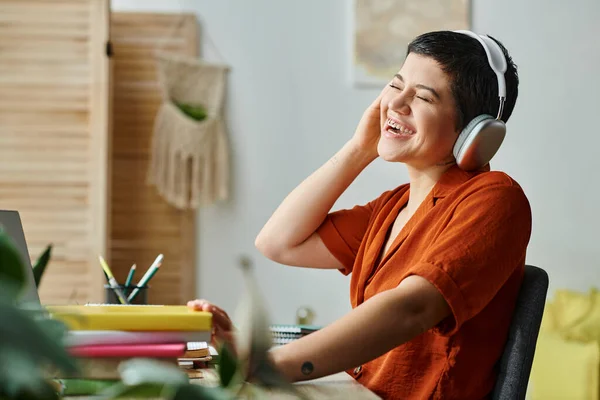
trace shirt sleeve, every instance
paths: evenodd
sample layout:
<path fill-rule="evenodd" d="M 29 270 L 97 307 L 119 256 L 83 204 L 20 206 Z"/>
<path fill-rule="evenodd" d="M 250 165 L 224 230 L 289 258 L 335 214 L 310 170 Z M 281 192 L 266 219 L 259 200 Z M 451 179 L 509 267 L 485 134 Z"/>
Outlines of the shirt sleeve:
<path fill-rule="evenodd" d="M 350 209 L 344 209 L 329 213 L 317 231 L 323 242 L 330 252 L 342 263 L 343 267 L 340 271 L 345 275 L 351 274 L 353 268 L 354 262 L 363 239 L 368 227 L 377 199 L 363 205 L 357 205 Z"/>
<path fill-rule="evenodd" d="M 481 189 L 469 195 L 456 208 L 452 217 L 417 265 L 411 268 L 407 275 L 419 275 L 431 282 L 440 292 L 447 302 L 452 312 L 452 317 L 447 319 L 435 329 L 439 334 L 450 335 L 456 332 L 462 324 L 479 313 L 491 300 L 524 260 L 531 232 L 531 212 L 528 200 L 519 186 L 497 185 Z"/>

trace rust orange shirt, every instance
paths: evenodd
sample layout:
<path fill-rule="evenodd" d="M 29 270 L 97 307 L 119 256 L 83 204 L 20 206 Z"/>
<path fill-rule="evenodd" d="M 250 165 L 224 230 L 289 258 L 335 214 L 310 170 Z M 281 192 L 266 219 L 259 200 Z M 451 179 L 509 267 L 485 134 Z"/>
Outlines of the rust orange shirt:
<path fill-rule="evenodd" d="M 410 188 L 404 185 L 387 192 L 368 204 L 330 213 L 318 231 L 326 246 L 344 266 L 343 274 L 352 274 L 350 289 L 351 305 L 356 307 L 379 292 L 394 288 L 408 275 L 418 275 L 430 281 L 444 297 L 453 313 L 437 326 L 379 357 L 348 372 L 364 385 L 385 399 L 483 399 L 489 396 L 496 379 L 496 365 L 502 353 L 524 270 L 526 251 L 531 231 L 531 212 L 529 203 L 520 186 L 505 173 L 486 170 L 466 173 L 454 165 L 445 173 L 398 235 L 384 258 L 379 260 L 388 232 L 401 209 L 407 204 Z"/>

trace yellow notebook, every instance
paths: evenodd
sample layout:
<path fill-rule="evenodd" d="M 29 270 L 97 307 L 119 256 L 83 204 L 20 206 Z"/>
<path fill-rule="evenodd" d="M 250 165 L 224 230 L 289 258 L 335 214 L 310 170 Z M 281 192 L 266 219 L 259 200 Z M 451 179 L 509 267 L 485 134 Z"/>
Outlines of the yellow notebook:
<path fill-rule="evenodd" d="M 63 321 L 71 330 L 112 330 L 135 331 L 210 331 L 212 327 L 212 314 L 208 312 L 194 311 L 189 309 L 185 306 L 173 306 L 99 305 L 67 305 L 63 306 L 45 306 L 53 318 Z"/>

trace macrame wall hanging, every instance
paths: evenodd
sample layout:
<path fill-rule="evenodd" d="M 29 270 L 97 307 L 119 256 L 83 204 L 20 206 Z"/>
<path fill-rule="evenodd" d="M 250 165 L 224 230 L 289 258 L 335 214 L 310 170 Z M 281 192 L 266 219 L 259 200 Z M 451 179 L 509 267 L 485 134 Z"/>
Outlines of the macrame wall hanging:
<path fill-rule="evenodd" d="M 148 183 L 155 186 L 159 194 L 170 204 L 179 209 L 193 209 L 227 199 L 229 195 L 229 156 L 228 145 L 223 118 L 223 106 L 228 66 L 207 62 L 203 60 L 157 51 L 156 55 L 158 80 L 162 98 L 162 102 L 155 119 L 148 176 Z"/>

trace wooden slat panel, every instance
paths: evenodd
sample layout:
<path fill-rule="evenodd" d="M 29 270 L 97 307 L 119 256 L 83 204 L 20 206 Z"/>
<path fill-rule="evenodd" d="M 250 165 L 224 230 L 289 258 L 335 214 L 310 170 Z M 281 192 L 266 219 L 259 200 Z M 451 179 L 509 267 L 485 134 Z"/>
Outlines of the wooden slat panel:
<path fill-rule="evenodd" d="M 105 53 L 105 44 L 108 38 L 108 0 L 0 0 L 0 209 L 15 209 L 20 212 L 31 257 L 36 259 L 49 243 L 54 244 L 53 257 L 40 287 L 40 296 L 43 303 L 58 304 L 73 302 L 101 301 L 103 293 L 103 275 L 97 261 L 97 255 L 106 251 L 106 198 L 108 121 L 109 63 Z"/>
<path fill-rule="evenodd" d="M 149 302 L 157 304 L 183 304 L 195 295 L 195 213 L 180 211 L 168 205 L 156 192 L 154 188 L 146 184 L 146 176 L 150 155 L 149 150 L 154 119 L 161 100 L 158 88 L 154 55 L 159 45 L 172 52 L 193 56 L 197 56 L 197 23 L 194 15 L 178 14 L 159 14 L 114 12 L 111 21 L 111 39 L 114 50 L 114 95 L 111 221 L 111 267 L 119 280 L 124 280 L 132 263 L 137 263 L 137 279 L 139 279 L 158 254 L 163 253 L 165 257 L 162 268 L 153 279 L 149 293 Z"/>

